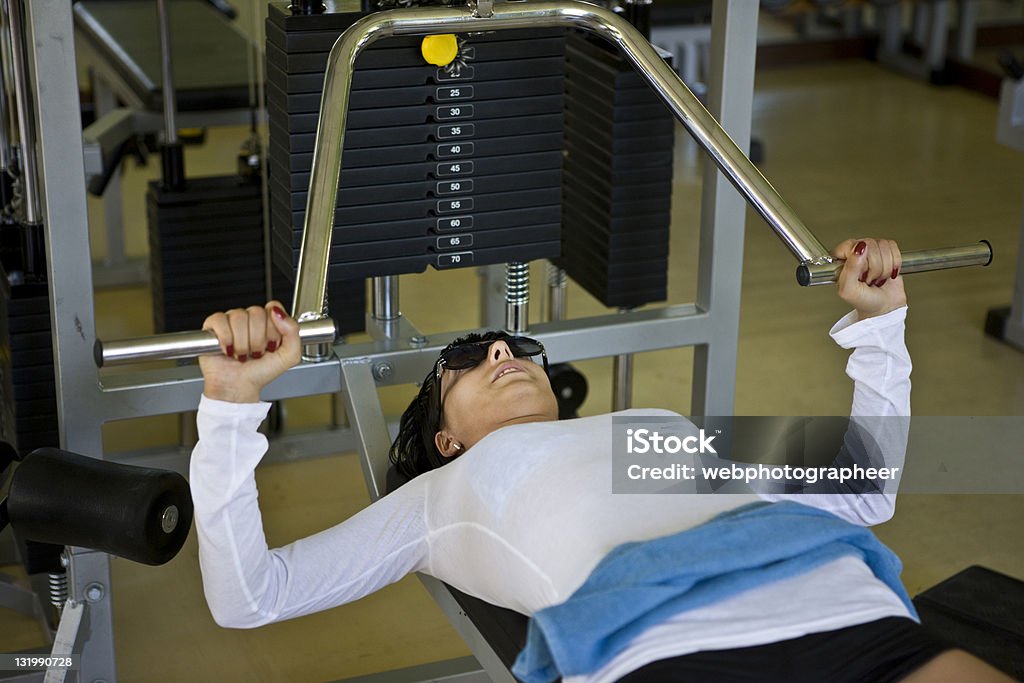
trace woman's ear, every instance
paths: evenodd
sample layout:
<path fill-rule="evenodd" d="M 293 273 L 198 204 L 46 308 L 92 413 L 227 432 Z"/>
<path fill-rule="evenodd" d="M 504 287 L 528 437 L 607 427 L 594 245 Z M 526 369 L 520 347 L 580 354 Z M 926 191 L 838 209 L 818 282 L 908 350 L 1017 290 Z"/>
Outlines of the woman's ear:
<path fill-rule="evenodd" d="M 440 453 L 446 458 L 454 457 L 462 453 L 463 447 L 448 431 L 440 431 L 435 434 L 435 445 Z"/>

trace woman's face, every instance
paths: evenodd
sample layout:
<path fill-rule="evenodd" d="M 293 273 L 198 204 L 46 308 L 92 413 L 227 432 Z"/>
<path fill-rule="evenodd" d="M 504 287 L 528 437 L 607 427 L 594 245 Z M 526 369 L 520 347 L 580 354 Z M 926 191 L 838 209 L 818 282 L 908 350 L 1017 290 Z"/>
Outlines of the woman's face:
<path fill-rule="evenodd" d="M 443 370 L 441 377 L 441 395 L 443 410 L 443 421 L 435 440 L 439 452 L 448 457 L 462 454 L 490 432 L 507 425 L 558 419 L 557 403 L 548 379 L 542 367 L 529 358 L 514 358 L 505 341 L 497 340 L 488 346 L 486 358 L 476 367 L 466 370 Z"/>

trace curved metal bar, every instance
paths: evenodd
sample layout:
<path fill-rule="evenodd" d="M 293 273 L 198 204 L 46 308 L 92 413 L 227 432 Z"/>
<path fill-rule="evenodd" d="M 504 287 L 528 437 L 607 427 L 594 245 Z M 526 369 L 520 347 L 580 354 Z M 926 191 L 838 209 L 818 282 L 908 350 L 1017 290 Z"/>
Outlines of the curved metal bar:
<path fill-rule="evenodd" d="M 392 10 L 369 15 L 350 26 L 335 43 L 328 61 L 308 195 L 293 314 L 302 319 L 323 314 L 334 206 L 340 173 L 346 116 L 338 114 L 348 110 L 352 72 L 357 55 L 369 44 L 389 36 L 437 32 L 452 33 L 549 26 L 575 27 L 589 30 L 616 44 L 746 199 L 771 226 L 795 256 L 805 262 L 828 257 L 828 250 L 823 246 L 639 31 L 614 13 L 596 6 L 570 0 L 495 3 L 491 16 L 474 16 L 474 9 L 429 7 Z"/>
<path fill-rule="evenodd" d="M 214 333 L 206 331 L 163 334 L 147 337 L 114 341 L 105 343 L 97 339 L 94 349 L 95 360 L 98 367 L 118 365 L 146 361 L 196 357 L 204 355 L 217 355 L 222 353 Z M 300 339 L 304 345 L 333 344 L 337 335 L 333 320 L 329 318 L 319 319 L 300 323 Z"/>
<path fill-rule="evenodd" d="M 990 242 L 983 240 L 976 244 L 943 248 L 904 252 L 900 273 L 907 274 L 976 265 L 987 266 L 992 262 L 993 252 Z M 835 283 L 845 261 L 838 259 L 830 259 L 826 262 L 805 263 L 798 266 L 796 275 L 798 283 L 802 286 L 811 286 Z"/>
<path fill-rule="evenodd" d="M 326 292 L 335 200 L 339 182 L 352 75 L 356 59 L 365 47 L 382 38 L 400 35 L 477 32 L 540 27 L 575 27 L 593 32 L 619 47 L 628 59 L 746 200 L 765 220 L 800 263 L 808 285 L 833 281 L 842 263 L 831 258 L 827 250 L 644 37 L 624 19 L 601 7 L 573 0 L 508 1 L 492 5 L 484 0 L 464 8 L 430 7 L 407 8 L 370 14 L 351 25 L 336 41 L 328 59 L 313 157 L 292 315 L 301 323 L 326 317 Z M 991 261 L 991 247 L 985 252 L 976 247 L 905 254 L 903 273 L 978 264 Z M 141 346 L 156 349 L 163 337 L 116 342 L 124 353 L 114 362 L 109 344 L 96 359 L 100 363 L 141 361 Z M 146 359 L 194 356 L 196 351 L 182 352 L 180 343 L 173 343 L 175 356 L 145 352 Z M 205 349 L 202 353 L 215 353 L 217 348 L 209 348 L 209 333 L 188 333 L 206 336 L 203 347 L 195 338 L 190 341 Z"/>

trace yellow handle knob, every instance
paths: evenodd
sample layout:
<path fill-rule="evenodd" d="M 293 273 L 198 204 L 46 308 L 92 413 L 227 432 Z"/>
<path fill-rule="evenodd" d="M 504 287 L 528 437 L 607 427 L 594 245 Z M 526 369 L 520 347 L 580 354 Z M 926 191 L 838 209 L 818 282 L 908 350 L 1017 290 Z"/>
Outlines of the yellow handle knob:
<path fill-rule="evenodd" d="M 458 53 L 458 45 L 455 35 L 451 34 L 444 34 L 440 35 L 433 35 L 424 37 L 421 46 L 421 53 L 426 62 L 438 66 L 445 66 L 451 63 L 456 57 Z"/>

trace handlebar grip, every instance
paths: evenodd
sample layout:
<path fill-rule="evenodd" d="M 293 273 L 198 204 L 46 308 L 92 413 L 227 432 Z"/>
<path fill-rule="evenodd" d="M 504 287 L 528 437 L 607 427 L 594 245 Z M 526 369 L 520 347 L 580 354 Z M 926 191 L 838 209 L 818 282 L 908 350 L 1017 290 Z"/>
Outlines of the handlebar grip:
<path fill-rule="evenodd" d="M 977 265 L 986 266 L 992 262 L 993 250 L 988 240 L 983 240 L 977 244 L 904 252 L 900 275 Z M 807 262 L 799 265 L 796 271 L 797 282 L 802 286 L 812 286 L 835 283 L 845 261 L 841 259 L 832 259 L 828 262 L 820 263 Z"/>
<path fill-rule="evenodd" d="M 94 357 L 97 367 L 120 365 L 145 361 L 164 360 L 196 357 L 204 355 L 215 355 L 223 353 L 213 332 L 201 330 L 196 331 L 172 333 L 107 342 L 97 339 L 94 346 Z M 338 335 L 333 319 L 326 317 L 321 319 L 299 322 L 299 335 L 303 345 L 309 345 L 334 343 Z"/>

